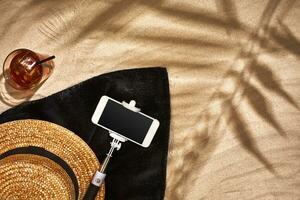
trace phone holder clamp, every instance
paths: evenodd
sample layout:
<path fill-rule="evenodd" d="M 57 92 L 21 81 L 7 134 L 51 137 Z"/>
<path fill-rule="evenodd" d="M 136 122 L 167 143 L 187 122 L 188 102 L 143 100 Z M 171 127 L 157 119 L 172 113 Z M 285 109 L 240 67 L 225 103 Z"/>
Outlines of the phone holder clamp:
<path fill-rule="evenodd" d="M 136 101 L 132 100 L 128 103 L 127 104 L 124 100 L 122 103 L 122 105 L 128 109 L 129 109 L 135 112 L 139 112 L 142 110 L 139 108 L 135 107 L 136 103 Z"/>

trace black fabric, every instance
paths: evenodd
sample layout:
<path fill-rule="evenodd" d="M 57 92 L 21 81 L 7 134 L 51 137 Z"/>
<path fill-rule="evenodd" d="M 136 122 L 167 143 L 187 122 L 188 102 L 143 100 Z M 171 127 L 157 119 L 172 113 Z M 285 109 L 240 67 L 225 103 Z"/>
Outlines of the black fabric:
<path fill-rule="evenodd" d="M 113 72 L 97 76 L 48 97 L 38 100 L 24 103 L 5 112 L 0 115 L 0 123 L 20 119 L 39 119 L 49 121 L 63 126 L 77 134 L 88 143 L 95 153 L 101 162 L 110 148 L 110 143 L 111 139 L 106 131 L 91 123 L 91 117 L 101 96 L 106 95 L 111 97 L 119 101 L 127 101 L 134 100 L 137 102 L 136 107 L 141 108 L 142 112 L 159 120 L 160 126 L 149 148 L 144 148 L 130 142 L 123 143 L 121 150 L 115 152 L 107 168 L 106 185 L 106 200 L 160 200 L 164 198 L 168 144 L 169 137 L 170 115 L 170 103 L 168 77 L 166 69 L 159 67 L 152 68 L 132 69 Z"/>
<path fill-rule="evenodd" d="M 0 155 L 0 160 L 12 155 L 21 154 L 32 154 L 41 156 L 50 159 L 63 168 L 70 178 L 73 184 L 75 192 L 75 198 L 77 199 L 79 195 L 79 188 L 78 181 L 75 175 L 75 174 L 69 165 L 62 159 L 58 156 L 48 151 L 43 148 L 34 146 L 30 146 L 26 147 L 21 147 L 10 150 Z"/>

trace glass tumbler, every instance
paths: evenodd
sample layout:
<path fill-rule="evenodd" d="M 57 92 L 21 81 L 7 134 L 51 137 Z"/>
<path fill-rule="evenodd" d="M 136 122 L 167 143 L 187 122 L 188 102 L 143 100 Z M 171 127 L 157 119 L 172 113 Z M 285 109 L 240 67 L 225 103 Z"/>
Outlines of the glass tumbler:
<path fill-rule="evenodd" d="M 50 56 L 40 54 L 32 51 L 28 49 L 17 49 L 10 53 L 6 58 L 3 65 L 3 75 L 5 80 L 9 85 L 18 90 L 28 90 L 33 89 L 42 84 L 46 80 L 47 80 L 52 73 L 54 68 L 54 64 L 53 60 L 46 60 Z"/>

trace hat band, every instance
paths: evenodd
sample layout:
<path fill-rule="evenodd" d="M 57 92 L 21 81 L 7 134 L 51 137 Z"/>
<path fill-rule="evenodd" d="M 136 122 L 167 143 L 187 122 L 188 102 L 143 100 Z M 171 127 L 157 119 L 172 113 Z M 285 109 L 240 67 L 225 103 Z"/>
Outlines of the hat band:
<path fill-rule="evenodd" d="M 68 175 L 70 178 L 73 184 L 75 192 L 75 196 L 77 200 L 78 199 L 79 193 L 79 188 L 77 179 L 73 171 L 69 165 L 62 159 L 58 156 L 48 151 L 43 148 L 34 146 L 29 146 L 27 147 L 21 147 L 10 150 L 0 155 L 0 160 L 12 155 L 21 154 L 32 154 L 37 155 L 48 158 L 49 159 L 53 161 L 57 164 L 61 166 Z"/>

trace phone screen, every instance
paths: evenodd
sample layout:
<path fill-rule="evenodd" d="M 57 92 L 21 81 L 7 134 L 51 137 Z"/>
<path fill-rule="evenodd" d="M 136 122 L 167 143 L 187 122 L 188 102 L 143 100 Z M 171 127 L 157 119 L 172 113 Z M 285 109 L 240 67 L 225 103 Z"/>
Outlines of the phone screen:
<path fill-rule="evenodd" d="M 103 126 L 136 142 L 142 144 L 147 133 L 150 128 L 153 121 L 152 119 L 137 112 L 132 111 L 120 104 L 108 99 L 107 103 L 99 120 L 98 123 Z"/>

